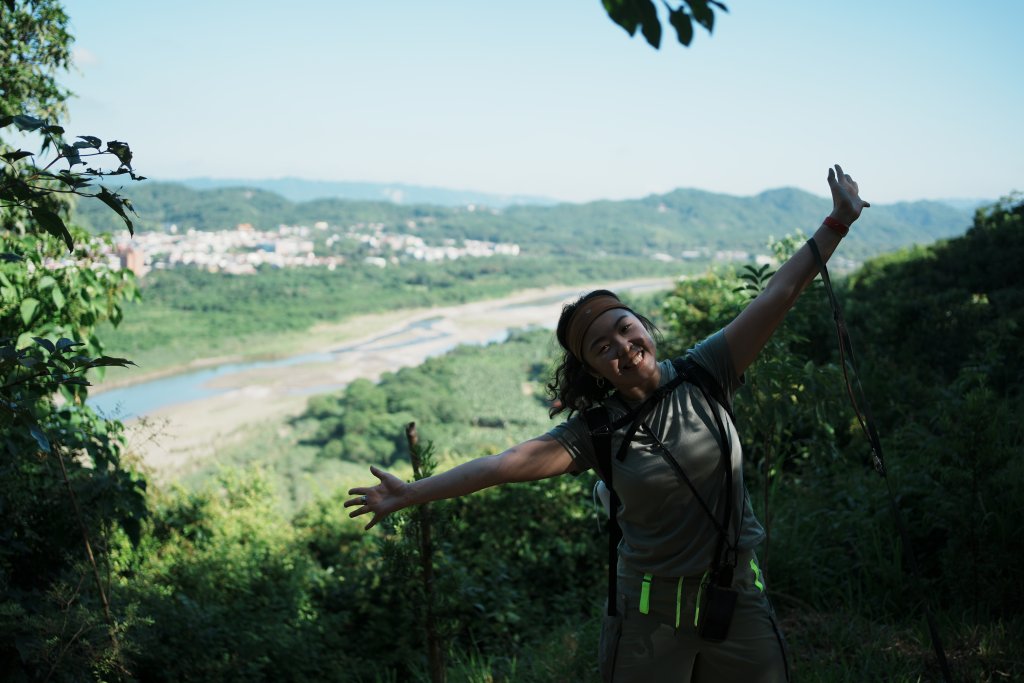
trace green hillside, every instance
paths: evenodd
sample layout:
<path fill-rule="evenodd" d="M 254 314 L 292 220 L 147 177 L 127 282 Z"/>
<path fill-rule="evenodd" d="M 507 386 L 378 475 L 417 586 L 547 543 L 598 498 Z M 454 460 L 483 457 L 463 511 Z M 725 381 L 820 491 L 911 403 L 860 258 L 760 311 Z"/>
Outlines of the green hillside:
<path fill-rule="evenodd" d="M 681 251 L 694 249 L 762 251 L 769 235 L 781 236 L 799 230 L 811 232 L 831 207 L 829 200 L 795 189 L 771 190 L 748 198 L 686 189 L 640 199 L 545 206 L 514 206 L 499 211 L 481 207 L 450 207 L 326 199 L 295 203 L 264 190 L 240 188 L 194 190 L 178 184 L 147 181 L 131 187 L 131 197 L 139 215 L 138 230 L 159 231 L 172 224 L 182 229 L 225 230 L 246 222 L 261 230 L 326 220 L 335 230 L 359 223 L 379 223 L 396 232 L 409 232 L 407 222 L 416 221 L 415 234 L 429 241 L 466 238 L 519 243 L 526 254 L 587 255 L 604 252 L 612 254 L 647 256 L 659 252 L 678 257 Z M 936 202 L 919 202 L 872 206 L 843 247 L 847 258 L 860 259 L 912 244 L 922 244 L 963 233 L 970 221 L 971 213 Z M 94 202 L 79 205 L 78 220 L 95 231 L 118 230 L 122 228 L 103 207 Z"/>

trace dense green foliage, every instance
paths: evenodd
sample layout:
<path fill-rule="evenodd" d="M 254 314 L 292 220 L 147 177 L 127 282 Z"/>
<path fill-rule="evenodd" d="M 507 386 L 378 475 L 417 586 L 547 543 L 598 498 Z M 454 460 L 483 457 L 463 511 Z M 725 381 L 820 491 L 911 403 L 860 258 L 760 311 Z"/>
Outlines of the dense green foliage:
<path fill-rule="evenodd" d="M 125 669 L 120 637 L 131 618 L 124 612 L 112 613 L 100 570 L 107 565 L 110 538 L 115 534 L 137 543 L 146 514 L 145 481 L 123 463 L 122 424 L 102 420 L 83 405 L 88 368 L 126 364 L 125 360 L 104 357 L 95 326 L 120 318 L 122 303 L 136 292 L 131 275 L 108 270 L 95 258 L 99 241 L 66 224 L 66 196 L 94 196 L 122 215 L 128 205 L 107 190 L 85 191 L 93 181 L 110 173 L 94 168 L 76 172 L 82 156 L 112 154 L 127 169 L 128 148 L 90 138 L 66 145 L 61 127 L 37 117 L 60 115 L 66 92 L 56 84 L 55 73 L 67 65 L 70 48 L 66 15 L 56 2 L 45 0 L 8 0 L 0 13 L 0 129 L 18 128 L 29 140 L 37 136 L 53 159 L 45 165 L 31 152 L 0 146 L 0 455 L 0 668 L 6 680 L 83 680 L 89 677 L 120 678 Z"/>
<path fill-rule="evenodd" d="M 412 549 L 402 537 L 410 516 L 399 517 L 382 535 L 366 534 L 342 512 L 340 496 L 321 500 L 290 521 L 276 513 L 274 492 L 259 475 L 227 475 L 202 491 L 158 498 L 142 544 L 134 549 L 126 542 L 115 548 L 116 599 L 136 616 L 129 634 L 133 675 L 148 681 L 210 680 L 215 681 L 287 680 L 363 681 L 400 680 L 423 674 L 425 663 L 419 620 L 419 586 Z M 442 598 L 437 611 L 445 638 L 460 651 L 510 661 L 506 655 L 593 617 L 592 597 L 603 573 L 592 558 L 599 553 L 601 536 L 585 512 L 589 490 L 585 481 L 558 480 L 532 486 L 509 487 L 437 507 L 442 523 L 435 533 L 437 589 Z M 516 666 L 565 667 L 570 663 L 553 659 Z M 579 660 L 589 667 L 589 646 L 584 642 Z M 557 676 L 541 675 L 531 680 L 558 680 Z"/>
<path fill-rule="evenodd" d="M 103 420 L 82 404 L 86 395 L 86 369 L 125 362 L 102 356 L 102 342 L 94 335 L 97 324 L 120 316 L 122 302 L 135 293 L 133 277 L 121 271 L 109 271 L 89 257 L 90 239 L 80 235 L 76 262 L 65 265 L 54 265 L 66 247 L 55 239 L 0 234 L 0 250 L 20 254 L 20 260 L 0 262 L 0 330 L 0 426 L 2 430 L 0 475 L 0 668 L 15 678 L 42 678 L 42 672 L 61 670 L 60 681 L 84 677 L 89 671 L 115 673 L 121 665 L 117 635 L 126 617 L 109 615 L 96 563 L 105 564 L 108 538 L 116 532 L 135 542 L 147 513 L 145 499 L 146 481 L 123 462 L 124 440 L 120 423 Z"/>
<path fill-rule="evenodd" d="M 320 427 L 311 440 L 320 446 L 322 457 L 390 465 L 407 456 L 403 426 L 410 421 L 421 421 L 423 437 L 436 443 L 445 455 L 497 452 L 509 445 L 546 431 L 550 426 L 546 413 L 547 402 L 543 386 L 549 375 L 548 361 L 553 355 L 551 331 L 543 330 L 513 336 L 500 348 L 460 347 L 443 358 L 430 359 L 420 366 L 385 374 L 376 385 L 365 380 L 354 381 L 341 395 L 324 395 L 310 400 L 306 416 L 317 421 Z"/>
<path fill-rule="evenodd" d="M 53 0 L 10 0 L 5 2 L 4 14 L 0 24 L 0 115 L 13 116 L 31 112 L 49 119 L 59 119 L 66 111 L 65 101 L 70 93 L 58 83 L 57 74 L 68 67 L 71 55 L 71 38 L 67 31 L 68 17 L 59 3 Z"/>

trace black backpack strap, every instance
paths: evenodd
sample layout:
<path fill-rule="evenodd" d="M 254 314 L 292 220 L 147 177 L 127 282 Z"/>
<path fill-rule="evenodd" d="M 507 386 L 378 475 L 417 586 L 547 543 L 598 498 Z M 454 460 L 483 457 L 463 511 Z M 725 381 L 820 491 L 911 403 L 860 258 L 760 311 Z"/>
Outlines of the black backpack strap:
<path fill-rule="evenodd" d="M 589 430 L 596 458 L 596 470 L 608 489 L 610 497 L 608 531 L 608 591 L 607 612 L 609 616 L 616 616 L 618 546 L 622 536 L 617 517 L 620 501 L 613 485 L 611 443 L 613 433 L 624 427 L 628 427 L 617 456 L 620 461 L 625 457 L 629 444 L 646 415 L 666 396 L 685 381 L 696 384 L 705 396 L 709 395 L 722 406 L 735 424 L 732 408 L 722 388 L 711 374 L 688 356 L 672 360 L 677 377 L 663 385 L 640 406 L 613 422 L 606 406 L 599 404 L 583 411 L 583 416 Z M 731 475 L 731 469 L 726 465 L 727 475 Z M 718 423 L 724 439 L 725 431 Z M 716 554 L 720 556 L 721 546 Z"/>
<path fill-rule="evenodd" d="M 712 411 L 718 430 L 725 474 L 726 500 L 724 517 L 719 530 L 719 537 L 715 553 L 715 562 L 717 578 L 721 585 L 730 585 L 736 562 L 735 545 L 730 543 L 727 536 L 733 504 L 733 483 L 730 453 L 726 443 L 727 435 L 723 422 L 711 404 L 712 399 L 723 407 L 735 427 L 736 422 L 731 403 L 728 399 L 722 387 L 712 374 L 688 355 L 683 358 L 678 358 L 673 361 L 677 374 L 685 376 L 686 380 L 696 385 Z"/>
<path fill-rule="evenodd" d="M 608 531 L 608 590 L 607 613 L 611 617 L 617 614 L 616 606 L 617 600 L 617 548 L 622 535 L 617 518 L 617 513 L 620 502 L 612 482 L 611 437 L 613 432 L 610 416 L 606 407 L 602 404 L 587 409 L 583 415 L 589 429 L 596 457 L 598 474 L 605 483 L 610 495 Z"/>
<path fill-rule="evenodd" d="M 694 383 L 723 407 L 735 426 L 736 421 L 732 406 L 723 389 L 712 374 L 688 355 L 686 357 L 673 360 L 673 364 L 678 375 L 684 375 L 688 381 Z"/>

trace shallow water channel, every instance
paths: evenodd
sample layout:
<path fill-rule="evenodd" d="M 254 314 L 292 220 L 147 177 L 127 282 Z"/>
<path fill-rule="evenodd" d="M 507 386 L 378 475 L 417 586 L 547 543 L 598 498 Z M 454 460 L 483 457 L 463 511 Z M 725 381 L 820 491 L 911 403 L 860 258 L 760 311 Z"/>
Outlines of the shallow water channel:
<path fill-rule="evenodd" d="M 405 325 L 374 337 L 326 351 L 302 354 L 278 359 L 229 363 L 151 380 L 100 392 L 90 397 L 87 403 L 102 414 L 124 420 L 147 415 L 166 407 L 213 397 L 233 390 L 232 376 L 254 371 L 323 364 L 324 369 L 357 362 L 367 354 L 404 349 L 424 358 L 445 353 L 464 341 L 452 326 L 461 308 L 480 307 L 479 301 L 464 306 L 444 309 L 450 314 L 415 318 Z M 520 298 L 510 302 L 496 302 L 492 312 L 507 312 L 516 323 L 508 327 L 489 330 L 485 338 L 476 338 L 475 343 L 502 342 L 512 330 L 528 326 L 540 326 L 553 329 L 562 303 L 576 297 L 581 290 L 577 288 L 566 288 L 558 293 L 546 292 L 533 298 Z M 669 281 L 617 283 L 616 290 L 635 292 L 657 290 L 669 286 Z M 308 395 L 339 390 L 346 385 L 328 382 L 289 389 L 291 393 Z M 324 379 L 329 380 L 331 375 L 325 371 Z"/>

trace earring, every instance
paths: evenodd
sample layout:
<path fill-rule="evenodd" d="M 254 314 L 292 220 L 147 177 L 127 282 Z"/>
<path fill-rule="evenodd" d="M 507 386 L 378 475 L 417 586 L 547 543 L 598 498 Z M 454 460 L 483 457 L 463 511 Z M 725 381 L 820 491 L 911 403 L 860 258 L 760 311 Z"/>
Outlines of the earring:
<path fill-rule="evenodd" d="M 605 378 L 603 377 L 598 377 L 596 380 L 596 384 L 599 389 L 605 389 L 606 385 Z"/>

